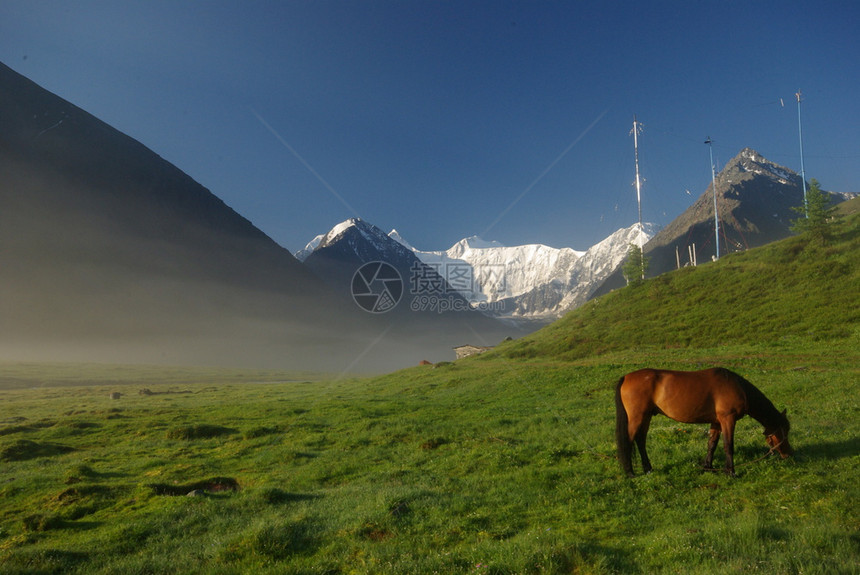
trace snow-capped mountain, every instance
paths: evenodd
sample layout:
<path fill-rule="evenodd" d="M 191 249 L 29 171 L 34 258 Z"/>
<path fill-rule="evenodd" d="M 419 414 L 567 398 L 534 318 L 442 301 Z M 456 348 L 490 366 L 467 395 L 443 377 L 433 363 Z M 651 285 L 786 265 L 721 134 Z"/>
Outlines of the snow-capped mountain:
<path fill-rule="evenodd" d="M 409 257 L 419 260 L 426 268 L 422 274 L 425 280 L 432 277 L 444 293 L 461 296 L 474 308 L 499 319 L 545 323 L 553 320 L 586 301 L 587 297 L 624 261 L 630 243 L 646 242 L 654 233 L 654 226 L 646 224 L 641 231 L 638 224 L 618 231 L 586 251 L 535 244 L 508 247 L 494 241 L 486 241 L 476 236 L 463 239 L 444 251 L 422 251 L 412 246 L 395 230 L 386 235 L 374 226 L 357 219 L 351 219 L 337 225 L 329 232 L 316 237 L 297 256 L 320 275 L 332 277 L 337 274 L 331 265 L 335 253 L 345 252 L 338 259 L 343 259 L 346 252 L 356 254 L 361 261 L 381 260 L 389 262 L 404 273 L 415 265 Z"/>
<path fill-rule="evenodd" d="M 391 279 L 398 284 L 397 302 L 404 301 L 399 306 L 395 303 L 391 308 L 397 307 L 397 313 L 420 312 L 475 312 L 466 297 L 446 283 L 445 278 L 438 274 L 436 269 L 423 263 L 414 251 L 395 240 L 379 228 L 359 218 L 351 218 L 336 225 L 327 233 L 314 239 L 305 250 L 311 252 L 304 257 L 304 264 L 339 293 L 349 293 L 356 298 L 356 273 L 367 264 L 384 261 L 396 270 Z M 370 292 L 369 297 L 377 294 Z"/>
<path fill-rule="evenodd" d="M 475 235 L 458 242 L 446 251 L 423 251 L 411 248 L 421 261 L 435 269 L 471 301 L 491 303 L 512 298 L 532 290 L 537 283 L 542 283 L 545 278 L 558 276 L 561 271 L 568 268 L 585 253 L 566 248 L 558 249 L 539 244 L 506 247 L 497 242 L 487 242 Z"/>
<path fill-rule="evenodd" d="M 300 261 L 304 262 L 307 258 L 319 245 L 323 240 L 327 234 L 320 234 L 310 241 L 304 248 L 300 250 L 295 253 L 295 257 Z"/>
<path fill-rule="evenodd" d="M 413 252 L 390 238 L 385 232 L 373 225 L 358 218 L 351 218 L 338 224 L 325 234 L 315 237 L 301 253 L 304 264 L 330 284 L 348 289 L 357 267 L 369 262 L 384 261 L 397 269 L 404 278 L 409 278 L 409 269 L 421 262 Z"/>
<path fill-rule="evenodd" d="M 577 251 L 570 248 L 554 248 L 540 244 L 506 247 L 497 242 L 487 242 L 476 236 L 461 240 L 445 251 L 420 251 L 409 245 L 395 230 L 389 235 L 412 250 L 424 263 L 433 268 L 476 307 L 489 314 L 501 318 L 540 321 L 551 321 L 585 302 L 590 294 L 623 262 L 631 243 L 644 243 L 654 235 L 654 225 L 645 224 L 642 230 L 636 225 L 619 230 L 586 251 Z"/>

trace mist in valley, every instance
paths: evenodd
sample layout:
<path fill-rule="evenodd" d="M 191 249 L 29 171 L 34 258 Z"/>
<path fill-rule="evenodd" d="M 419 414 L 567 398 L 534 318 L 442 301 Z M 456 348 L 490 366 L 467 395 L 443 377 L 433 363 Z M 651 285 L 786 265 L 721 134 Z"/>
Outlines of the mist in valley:
<path fill-rule="evenodd" d="M 454 359 L 453 347 L 465 343 L 492 346 L 511 331 L 479 315 L 415 314 L 402 307 L 391 314 L 369 314 L 354 304 L 346 286 L 327 285 L 288 252 L 210 192 L 156 154 L 77 107 L 45 91 L 0 64 L 0 224 L 0 360 L 208 365 L 322 371 L 328 373 L 376 373 L 413 365 L 423 360 L 435 362 Z"/>

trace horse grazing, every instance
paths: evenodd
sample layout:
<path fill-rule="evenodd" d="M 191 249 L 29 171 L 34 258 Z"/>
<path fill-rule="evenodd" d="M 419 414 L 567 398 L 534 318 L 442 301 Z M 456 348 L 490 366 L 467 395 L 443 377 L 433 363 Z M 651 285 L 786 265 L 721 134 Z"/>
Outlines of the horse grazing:
<path fill-rule="evenodd" d="M 763 425 L 767 443 L 785 459 L 793 453 L 787 438 L 790 427 L 785 411 L 779 412 L 763 393 L 741 376 L 724 368 L 714 368 L 693 372 L 645 369 L 627 374 L 618 381 L 615 394 L 616 412 L 616 440 L 619 463 L 629 477 L 634 476 L 631 459 L 633 442 L 637 444 L 645 474 L 650 472 L 652 467 L 646 451 L 646 437 L 652 416 L 660 413 L 683 423 L 710 423 L 710 428 L 707 454 L 703 464 L 705 469 L 711 470 L 715 448 L 722 432 L 725 452 L 725 473 L 734 476 L 734 432 L 736 421 L 748 414 Z"/>

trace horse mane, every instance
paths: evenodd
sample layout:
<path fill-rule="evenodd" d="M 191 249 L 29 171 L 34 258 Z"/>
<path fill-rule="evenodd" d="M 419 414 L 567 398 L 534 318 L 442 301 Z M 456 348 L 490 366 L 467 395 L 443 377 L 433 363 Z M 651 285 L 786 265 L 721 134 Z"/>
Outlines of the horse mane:
<path fill-rule="evenodd" d="M 781 428 L 788 432 L 790 425 L 787 418 L 784 413 L 780 412 L 768 398 L 756 387 L 750 382 L 740 375 L 725 368 L 718 369 L 722 375 L 738 384 L 741 388 L 746 396 L 747 400 L 747 410 L 749 415 L 761 423 L 765 428 L 766 432 L 772 431 L 776 428 Z"/>

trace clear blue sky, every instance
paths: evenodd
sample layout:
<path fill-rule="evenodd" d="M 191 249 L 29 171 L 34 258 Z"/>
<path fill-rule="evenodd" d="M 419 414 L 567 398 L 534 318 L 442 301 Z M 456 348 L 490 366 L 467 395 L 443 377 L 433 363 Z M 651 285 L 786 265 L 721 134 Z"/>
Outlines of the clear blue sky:
<path fill-rule="evenodd" d="M 800 172 L 795 91 L 801 89 L 806 173 L 830 190 L 860 192 L 860 27 L 860 3 L 852 1 L 619 2 L 405 1 L 65 1 L 1 0 L 0 5 L 0 61 L 136 139 L 182 169 L 292 252 L 347 217 L 359 216 L 387 230 L 396 227 L 415 247 L 440 250 L 473 233 L 509 245 L 537 243 L 583 249 L 637 219 L 631 129 L 634 113 L 645 127 L 640 142 L 644 219 L 666 225 L 706 189 L 711 177 L 705 136 L 712 136 L 718 170 L 745 146 L 753 147 L 766 157 Z"/>

